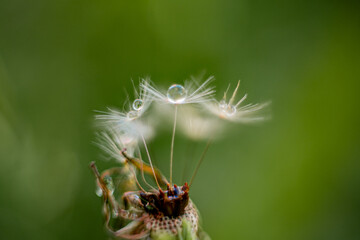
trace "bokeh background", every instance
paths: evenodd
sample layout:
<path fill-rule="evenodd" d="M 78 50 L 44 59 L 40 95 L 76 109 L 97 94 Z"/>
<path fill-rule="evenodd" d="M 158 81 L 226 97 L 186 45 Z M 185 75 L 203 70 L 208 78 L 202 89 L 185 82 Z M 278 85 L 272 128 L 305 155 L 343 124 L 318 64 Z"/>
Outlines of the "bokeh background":
<path fill-rule="evenodd" d="M 204 228 L 213 239 L 328 239 L 360 239 L 360 130 L 359 126 L 360 54 L 360 9 L 358 1 L 295 1 L 201 0 L 197 1 L 147 0 L 140 1 L 112 0 L 107 1 L 91 0 L 0 0 L 0 239 L 108 239 L 103 230 L 100 199 L 94 193 L 94 179 L 88 167 L 90 161 L 96 160 L 102 169 L 115 163 L 100 161 L 101 151 L 93 144 L 94 138 L 93 110 L 105 110 L 107 106 L 122 107 L 127 91 L 132 93 L 132 80 L 149 75 L 157 85 L 169 85 L 205 71 L 209 75 L 215 75 L 220 97 L 228 84 L 242 80 L 242 93 L 248 92 L 251 103 L 272 100 L 272 120 L 260 125 L 235 127 L 223 140 L 213 144 L 191 190 L 191 197 L 201 211 Z M 168 168 L 170 135 L 163 134 L 149 145 L 157 165 L 166 173 Z M 175 150 L 177 169 L 174 176 L 179 182 L 182 163 L 188 162 L 190 176 L 196 158 L 187 155 L 189 143 L 184 139 L 179 139 Z M 200 153 L 204 143 L 198 143 L 195 152 Z"/>

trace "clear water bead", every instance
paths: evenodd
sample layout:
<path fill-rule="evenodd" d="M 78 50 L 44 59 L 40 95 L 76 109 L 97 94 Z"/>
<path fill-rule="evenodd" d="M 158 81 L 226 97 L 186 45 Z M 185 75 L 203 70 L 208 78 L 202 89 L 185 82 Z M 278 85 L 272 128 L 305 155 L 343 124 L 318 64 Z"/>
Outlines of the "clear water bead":
<path fill-rule="evenodd" d="M 129 111 L 127 114 L 127 118 L 130 120 L 134 119 L 138 117 L 138 112 L 136 111 Z"/>
<path fill-rule="evenodd" d="M 119 215 L 119 213 L 117 209 L 112 209 L 111 214 L 112 212 L 112 216 L 113 218 L 117 218 Z"/>
<path fill-rule="evenodd" d="M 167 97 L 169 102 L 175 104 L 180 104 L 184 102 L 186 98 L 187 94 L 186 89 L 181 85 L 175 84 L 171 86 L 170 86 L 167 92 Z"/>
<path fill-rule="evenodd" d="M 231 116 L 235 114 L 236 112 L 236 107 L 232 105 L 228 105 L 226 109 L 226 114 L 229 116 Z"/>
<path fill-rule="evenodd" d="M 115 189 L 113 181 L 111 177 L 109 176 L 105 176 L 103 180 L 104 180 L 105 183 L 107 188 L 110 192 L 112 194 L 113 194 Z"/>
<path fill-rule="evenodd" d="M 223 111 L 225 111 L 228 105 L 227 106 L 226 99 L 225 101 L 224 99 L 220 101 L 219 104 L 219 108 Z"/>
<path fill-rule="evenodd" d="M 235 114 L 236 112 L 237 111 L 235 106 L 227 103 L 226 102 L 225 100 L 221 100 L 219 103 L 219 107 L 222 112 L 227 116 L 229 117 Z"/>
<path fill-rule="evenodd" d="M 132 105 L 132 106 L 135 111 L 137 111 L 141 110 L 141 109 L 143 106 L 143 101 L 140 99 L 135 99 Z"/>
<path fill-rule="evenodd" d="M 102 197 L 103 193 L 101 188 L 98 186 L 96 186 L 96 188 L 95 192 L 98 197 Z"/>

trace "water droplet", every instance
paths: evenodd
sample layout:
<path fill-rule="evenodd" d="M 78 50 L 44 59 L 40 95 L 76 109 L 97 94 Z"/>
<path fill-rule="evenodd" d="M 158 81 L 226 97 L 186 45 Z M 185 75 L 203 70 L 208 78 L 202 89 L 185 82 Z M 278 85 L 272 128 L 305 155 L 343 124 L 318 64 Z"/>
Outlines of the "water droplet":
<path fill-rule="evenodd" d="M 170 86 L 167 92 L 167 97 L 169 102 L 175 104 L 180 104 L 184 102 L 186 98 L 187 94 L 186 89 L 182 86 L 177 84 L 173 84 L 175 85 Z"/>
<path fill-rule="evenodd" d="M 225 101 L 224 99 L 220 101 L 219 104 L 219 108 L 223 111 L 225 111 L 227 107 L 226 99 Z"/>
<path fill-rule="evenodd" d="M 141 110 L 141 109 L 143 106 L 143 101 L 140 99 L 135 99 L 132 105 L 133 109 L 137 111 Z"/>
<path fill-rule="evenodd" d="M 236 112 L 237 111 L 235 106 L 227 103 L 226 102 L 224 99 L 219 102 L 219 107 L 222 112 L 227 116 L 231 116 L 235 114 Z"/>
<path fill-rule="evenodd" d="M 127 114 L 127 118 L 130 120 L 132 120 L 138 117 L 138 115 L 137 111 L 129 111 Z"/>
<path fill-rule="evenodd" d="M 232 105 L 228 105 L 226 110 L 226 114 L 229 116 L 231 116 L 235 114 L 236 112 L 236 107 Z"/>
<path fill-rule="evenodd" d="M 107 188 L 111 194 L 113 194 L 115 189 L 113 181 L 111 177 L 110 176 L 106 176 L 104 177 L 104 181 L 105 183 Z"/>
<path fill-rule="evenodd" d="M 111 214 L 112 212 L 112 216 L 113 218 L 117 218 L 119 215 L 119 213 L 117 209 L 112 209 Z"/>
<path fill-rule="evenodd" d="M 98 186 L 97 185 L 95 192 L 98 197 L 102 197 L 103 193 L 101 188 Z"/>

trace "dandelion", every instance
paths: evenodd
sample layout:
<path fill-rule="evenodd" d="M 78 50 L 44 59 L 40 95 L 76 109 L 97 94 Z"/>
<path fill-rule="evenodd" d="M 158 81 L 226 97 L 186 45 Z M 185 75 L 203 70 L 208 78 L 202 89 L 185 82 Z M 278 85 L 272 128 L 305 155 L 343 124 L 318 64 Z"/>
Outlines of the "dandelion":
<path fill-rule="evenodd" d="M 98 146 L 111 158 L 117 160 L 122 166 L 109 169 L 99 174 L 94 162 L 90 164 L 97 181 L 97 195 L 102 197 L 106 228 L 114 237 L 124 239 L 192 239 L 209 239 L 207 235 L 199 226 L 199 214 L 189 196 L 189 192 L 201 164 L 215 136 L 224 130 L 222 118 L 233 122 L 253 122 L 264 118 L 258 114 L 267 104 L 249 104 L 241 107 L 242 102 L 246 99 L 246 95 L 235 103 L 236 94 L 239 88 L 239 82 L 229 100 L 227 96 L 229 88 L 225 91 L 223 99 L 219 102 L 213 99 L 215 91 L 213 87 L 209 86 L 214 77 L 210 77 L 199 85 L 196 81 L 185 82 L 184 86 L 175 83 L 169 87 L 166 92 L 157 89 L 151 84 L 149 79 L 141 80 L 139 89 L 135 89 L 135 98 L 124 111 L 120 111 L 111 109 L 96 116 L 102 129 L 98 135 Z M 181 187 L 173 183 L 172 171 L 174 151 L 175 136 L 177 124 L 182 133 L 194 141 L 208 139 L 207 144 L 197 164 L 189 183 L 185 182 Z M 164 121 L 172 119 L 171 135 L 169 180 L 153 165 L 148 147 L 147 141 L 155 135 L 155 122 L 162 126 Z M 151 176 L 156 184 L 156 188 L 146 181 L 145 174 Z M 142 151 L 146 152 L 148 163 L 142 160 Z M 137 178 L 137 171 L 141 172 L 142 180 Z M 151 107 L 152 103 L 156 103 L 156 108 Z M 147 184 L 147 190 L 142 184 Z M 174 114 L 172 118 L 167 115 Z M 154 117 L 156 121 L 151 121 Z"/>

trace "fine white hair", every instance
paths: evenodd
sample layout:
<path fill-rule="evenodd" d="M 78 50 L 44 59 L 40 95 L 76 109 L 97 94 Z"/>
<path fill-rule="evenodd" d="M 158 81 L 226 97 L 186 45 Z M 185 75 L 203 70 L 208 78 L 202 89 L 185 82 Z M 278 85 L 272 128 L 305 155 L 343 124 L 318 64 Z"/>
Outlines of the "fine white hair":
<path fill-rule="evenodd" d="M 183 101 L 175 103 L 176 104 L 192 104 L 197 103 L 197 104 L 206 102 L 213 99 L 213 95 L 215 94 L 214 86 L 209 86 L 215 77 L 211 76 L 200 84 L 194 79 L 191 81 L 186 81 L 183 87 L 187 94 Z M 174 104 L 169 98 L 168 94 L 161 90 L 156 89 L 153 85 L 141 83 L 140 87 L 147 95 L 148 93 L 149 98 L 155 101 L 166 103 L 170 103 Z M 181 86 L 183 85 L 178 85 Z"/>
<path fill-rule="evenodd" d="M 270 102 L 242 105 L 247 97 L 247 93 L 235 101 L 240 84 L 240 80 L 229 98 L 228 95 L 229 87 L 225 92 L 222 99 L 218 101 L 214 99 L 215 89 L 210 84 L 215 78 L 211 76 L 201 83 L 195 78 L 191 78 L 190 81 L 185 81 L 184 86 L 175 84 L 179 91 L 175 94 L 183 94 L 180 101 L 174 101 L 169 98 L 169 93 L 154 87 L 149 78 L 141 79 L 139 85 L 139 89 L 135 88 L 135 100 L 129 104 L 128 108 L 122 111 L 108 108 L 108 111 L 101 112 L 95 117 L 101 129 L 98 135 L 98 140 L 97 145 L 111 158 L 115 159 L 120 162 L 124 161 L 121 151 L 125 148 L 128 155 L 132 155 L 140 149 L 139 144 L 146 149 L 148 155 L 150 155 L 146 146 L 146 141 L 150 140 L 154 135 L 156 128 L 163 126 L 165 122 L 174 121 L 173 129 L 172 152 L 177 121 L 180 132 L 193 140 L 213 139 L 226 129 L 226 121 L 237 123 L 252 123 L 265 120 L 269 118 L 263 111 L 269 106 Z M 157 103 L 154 108 L 151 106 L 154 101 Z"/>

